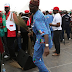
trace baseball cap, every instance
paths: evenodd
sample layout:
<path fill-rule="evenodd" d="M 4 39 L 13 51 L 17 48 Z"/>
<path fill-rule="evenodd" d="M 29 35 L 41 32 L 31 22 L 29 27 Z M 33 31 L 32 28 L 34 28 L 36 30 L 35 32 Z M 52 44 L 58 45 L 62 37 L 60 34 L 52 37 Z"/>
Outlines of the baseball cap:
<path fill-rule="evenodd" d="M 51 11 L 48 13 L 53 13 Z"/>
<path fill-rule="evenodd" d="M 54 7 L 53 10 L 59 10 L 59 7 Z"/>
<path fill-rule="evenodd" d="M 29 10 L 28 10 L 23 11 L 27 14 L 28 13 L 30 13 Z"/>
<path fill-rule="evenodd" d="M 6 7 L 10 7 L 10 5 L 11 4 L 7 3 L 3 6 Z"/>

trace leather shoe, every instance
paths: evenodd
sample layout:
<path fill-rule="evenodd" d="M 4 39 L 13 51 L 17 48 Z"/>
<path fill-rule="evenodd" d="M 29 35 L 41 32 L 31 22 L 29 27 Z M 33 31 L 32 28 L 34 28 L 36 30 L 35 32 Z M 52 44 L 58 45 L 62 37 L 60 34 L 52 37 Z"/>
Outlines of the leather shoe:
<path fill-rule="evenodd" d="M 53 54 L 51 55 L 53 56 L 59 56 L 60 54 L 55 53 Z"/>

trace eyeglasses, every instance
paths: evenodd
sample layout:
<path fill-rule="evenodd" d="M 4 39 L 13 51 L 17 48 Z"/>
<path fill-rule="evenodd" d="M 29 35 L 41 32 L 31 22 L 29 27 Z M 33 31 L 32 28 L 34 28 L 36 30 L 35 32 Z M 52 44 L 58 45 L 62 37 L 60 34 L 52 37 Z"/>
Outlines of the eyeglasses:
<path fill-rule="evenodd" d="M 5 7 L 5 9 L 8 8 L 10 7 Z"/>

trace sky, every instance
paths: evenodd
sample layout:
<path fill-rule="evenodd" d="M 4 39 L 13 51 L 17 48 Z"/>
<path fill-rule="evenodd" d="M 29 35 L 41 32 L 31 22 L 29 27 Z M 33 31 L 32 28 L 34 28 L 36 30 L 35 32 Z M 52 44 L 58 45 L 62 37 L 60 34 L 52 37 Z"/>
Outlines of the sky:
<path fill-rule="evenodd" d="M 40 0 L 40 4 L 39 9 L 40 7 L 41 11 L 49 10 L 50 12 L 53 8 L 53 7 L 57 6 L 61 9 L 59 10 L 68 10 L 68 11 L 72 9 L 72 5 L 71 7 L 72 3 L 72 0 L 67 0 L 69 1 L 65 0 Z M 4 10 L 4 5 L 5 3 L 9 3 L 10 5 L 11 11 L 13 11 L 22 12 L 20 11 L 24 12 L 24 10 L 29 9 L 28 5 L 30 0 L 1 0 L 0 5 L 0 10 Z"/>

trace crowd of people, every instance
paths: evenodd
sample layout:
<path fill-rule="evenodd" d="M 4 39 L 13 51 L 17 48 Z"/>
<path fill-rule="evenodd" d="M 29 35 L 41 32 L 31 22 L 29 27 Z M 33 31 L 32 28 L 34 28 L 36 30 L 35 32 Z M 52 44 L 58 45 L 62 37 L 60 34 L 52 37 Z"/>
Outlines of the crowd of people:
<path fill-rule="evenodd" d="M 15 47 L 15 43 L 16 41 L 14 40 L 17 40 L 17 44 L 18 46 L 17 50 L 18 52 L 21 48 L 22 49 L 26 52 L 28 49 L 28 38 L 30 38 L 32 42 L 33 40 L 34 45 L 34 49 L 33 60 L 35 64 L 39 69 L 39 72 L 49 72 L 44 64 L 42 56 L 43 54 L 46 58 L 47 55 L 49 55 L 49 49 L 51 49 L 53 45 L 53 41 L 55 46 L 55 51 L 52 52 L 55 53 L 51 55 L 54 56 L 59 56 L 60 54 L 60 42 L 64 41 L 65 37 L 64 39 L 64 33 L 68 34 L 67 35 L 68 40 L 71 40 L 72 38 L 72 12 L 70 13 L 69 13 L 65 10 L 61 11 L 60 12 L 59 7 L 55 7 L 53 8 L 53 12 L 45 11 L 41 12 L 41 10 L 39 8 L 39 2 L 41 1 L 37 0 L 31 0 L 29 4 L 29 9 L 31 10 L 25 10 L 24 13 L 22 12 L 19 13 L 19 17 L 25 21 L 23 22 L 25 22 L 28 29 L 28 30 L 25 29 L 19 25 L 15 24 L 19 22 L 19 21 L 16 14 L 10 11 L 10 4 L 6 3 L 4 6 L 5 12 L 5 14 L 2 13 L 2 11 L 0 11 L 0 45 L 1 43 L 0 47 L 1 53 L 4 52 L 4 58 L 6 58 L 10 57 L 10 59 L 12 59 L 16 60 Z M 5 48 L 3 51 L 3 47 Z M 71 37 L 70 35 L 71 32 Z M 22 41 L 23 39 L 23 43 Z M 2 44 L 3 42 L 3 46 Z"/>

